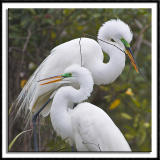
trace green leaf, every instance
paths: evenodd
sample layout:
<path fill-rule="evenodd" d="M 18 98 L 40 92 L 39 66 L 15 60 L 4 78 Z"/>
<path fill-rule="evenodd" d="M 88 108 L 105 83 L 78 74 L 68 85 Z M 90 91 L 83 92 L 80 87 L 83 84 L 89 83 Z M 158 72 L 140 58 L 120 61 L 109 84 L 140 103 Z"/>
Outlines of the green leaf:
<path fill-rule="evenodd" d="M 140 114 L 137 114 L 134 119 L 133 127 L 136 128 L 138 126 L 139 118 L 140 118 Z"/>
<path fill-rule="evenodd" d="M 146 122 L 145 121 L 144 126 L 145 128 L 149 128 L 150 127 L 150 123 Z"/>
<path fill-rule="evenodd" d="M 51 37 L 53 40 L 56 36 L 56 33 L 52 31 L 51 33 Z"/>
<path fill-rule="evenodd" d="M 34 15 L 36 15 L 36 13 L 35 9 L 29 9 L 30 12 Z"/>
<path fill-rule="evenodd" d="M 135 138 L 134 137 L 134 135 L 126 133 L 125 136 L 128 140 Z"/>
<path fill-rule="evenodd" d="M 111 104 L 109 108 L 110 110 L 114 109 L 119 106 L 120 102 L 120 99 L 115 99 L 117 100 L 114 100 Z"/>
<path fill-rule="evenodd" d="M 23 134 L 32 130 L 33 129 L 29 129 L 29 130 L 24 131 L 18 134 L 12 141 L 9 145 L 9 149 L 10 151 L 12 147 L 14 143 L 15 143 L 18 138 L 19 137 Z"/>
<path fill-rule="evenodd" d="M 145 130 L 141 130 L 141 134 L 140 138 L 139 145 L 142 145 L 145 140 L 146 136 L 146 131 Z"/>
<path fill-rule="evenodd" d="M 121 116 L 126 119 L 131 120 L 132 118 L 129 114 L 125 113 L 121 113 Z"/>
<path fill-rule="evenodd" d="M 132 100 L 137 107 L 140 107 L 140 103 L 138 102 L 137 98 L 133 97 L 132 96 Z"/>
<path fill-rule="evenodd" d="M 13 104 L 12 104 L 9 109 L 8 115 L 9 113 L 9 116 L 13 108 Z"/>

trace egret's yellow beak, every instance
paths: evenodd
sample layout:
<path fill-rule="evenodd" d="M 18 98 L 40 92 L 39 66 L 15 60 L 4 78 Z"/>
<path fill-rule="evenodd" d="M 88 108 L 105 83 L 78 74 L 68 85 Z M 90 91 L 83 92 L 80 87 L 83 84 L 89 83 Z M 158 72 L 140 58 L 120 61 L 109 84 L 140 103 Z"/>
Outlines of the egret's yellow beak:
<path fill-rule="evenodd" d="M 130 44 L 123 38 L 120 39 L 123 44 L 124 44 L 125 48 L 125 53 L 127 54 L 131 61 L 131 63 L 135 69 L 137 73 L 139 72 L 136 62 L 134 58 L 133 53 L 131 49 Z"/>
<path fill-rule="evenodd" d="M 44 85 L 52 83 L 58 82 L 62 80 L 63 80 L 64 77 L 61 75 L 57 75 L 59 76 L 55 76 L 43 79 L 37 82 L 45 81 L 47 82 L 44 82 L 39 85 Z M 48 80 L 49 80 L 48 83 L 47 80 Z"/>
<path fill-rule="evenodd" d="M 134 60 L 133 54 L 131 48 L 127 48 L 126 47 L 125 52 L 128 56 L 131 62 L 131 63 L 135 69 L 137 73 L 139 72 L 138 67 L 137 67 L 135 59 Z"/>
<path fill-rule="evenodd" d="M 39 85 L 44 85 L 57 82 L 61 81 L 65 78 L 67 78 L 72 77 L 72 73 L 64 73 L 64 74 L 51 77 L 40 80 L 38 82 L 50 80 L 50 81 L 42 83 Z"/>

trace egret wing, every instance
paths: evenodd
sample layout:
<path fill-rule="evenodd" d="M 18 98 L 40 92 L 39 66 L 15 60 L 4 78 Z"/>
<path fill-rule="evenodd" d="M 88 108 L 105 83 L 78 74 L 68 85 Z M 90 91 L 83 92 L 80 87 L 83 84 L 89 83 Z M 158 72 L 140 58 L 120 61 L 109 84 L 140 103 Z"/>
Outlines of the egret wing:
<path fill-rule="evenodd" d="M 86 147 L 88 151 L 131 151 L 131 150 L 127 142 L 119 129 L 114 123 L 111 119 L 103 110 L 96 106 L 89 103 L 82 103 L 77 106 L 73 112 L 72 121 L 74 127 L 73 129 L 75 134 L 75 139 L 78 150 L 82 151 L 86 149 Z"/>

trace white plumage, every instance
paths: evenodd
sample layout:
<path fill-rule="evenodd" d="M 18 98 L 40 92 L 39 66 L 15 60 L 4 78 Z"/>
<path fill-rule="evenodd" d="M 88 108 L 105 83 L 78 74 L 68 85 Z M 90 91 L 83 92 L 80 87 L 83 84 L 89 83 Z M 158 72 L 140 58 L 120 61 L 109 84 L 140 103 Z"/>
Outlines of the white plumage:
<path fill-rule="evenodd" d="M 86 68 L 81 67 L 77 65 L 73 65 L 65 70 L 65 73 L 72 73 L 72 77 L 66 79 L 72 82 L 78 81 L 76 82 L 79 83 L 80 87 L 78 90 L 70 86 L 60 88 L 55 95 L 51 108 L 50 115 L 53 127 L 59 136 L 60 136 L 64 139 L 72 145 L 76 145 L 77 151 L 131 151 L 131 150 L 127 142 L 117 126 L 114 123 L 108 115 L 101 109 L 96 106 L 86 102 L 80 103 L 86 99 L 89 97 L 93 89 L 93 82 L 91 74 Z M 73 103 L 79 103 L 74 109 L 69 105 Z"/>
<path fill-rule="evenodd" d="M 122 37 L 129 43 L 131 42 L 133 35 L 128 25 L 122 21 L 118 19 L 116 20 L 112 20 L 105 22 L 99 30 L 98 33 L 98 38 L 110 41 L 110 39 L 113 39 L 116 43 L 118 40 L 119 44 L 120 42 L 119 47 L 122 47 L 123 50 L 124 48 L 124 46 L 120 40 Z"/>
<path fill-rule="evenodd" d="M 69 66 L 73 64 L 81 64 L 81 59 L 82 61 L 82 66 L 86 67 L 92 73 L 93 79 L 95 84 L 108 84 L 113 82 L 122 72 L 125 65 L 125 53 L 113 46 L 109 44 L 99 41 L 99 43 L 92 39 L 86 38 L 78 38 L 62 44 L 52 49 L 51 54 L 44 60 L 31 77 L 28 82 L 24 87 L 17 99 L 20 106 L 20 110 L 23 108 L 32 110 L 33 112 L 38 110 L 48 99 L 53 92 L 62 84 L 58 83 L 41 86 L 39 85 L 38 80 L 53 76 L 63 72 Z M 98 33 L 98 38 L 106 41 L 115 45 L 120 48 L 124 51 L 125 48 L 123 44 L 120 40 L 120 38 L 124 38 L 129 43 L 132 39 L 132 34 L 130 30 L 129 26 L 120 20 L 110 20 L 105 23 L 100 29 Z M 50 110 L 51 101 L 41 113 L 43 116 L 47 116 Z M 104 56 L 102 50 L 109 55 L 110 59 L 108 63 L 103 63 Z M 115 39 L 115 42 L 112 42 L 111 39 Z M 80 52 L 80 44 L 81 46 L 81 55 Z M 81 58 L 82 53 L 82 60 Z"/>

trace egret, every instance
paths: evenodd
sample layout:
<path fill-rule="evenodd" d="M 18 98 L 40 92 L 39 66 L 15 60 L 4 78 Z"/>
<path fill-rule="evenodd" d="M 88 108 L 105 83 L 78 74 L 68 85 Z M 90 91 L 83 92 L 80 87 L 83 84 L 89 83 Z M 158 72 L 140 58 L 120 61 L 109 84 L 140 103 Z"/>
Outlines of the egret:
<path fill-rule="evenodd" d="M 58 87 L 62 86 L 63 82 L 61 83 L 51 83 L 47 85 L 41 86 L 38 82 L 46 77 L 51 77 L 59 73 L 63 73 L 65 69 L 69 66 L 73 64 L 77 64 L 81 65 L 86 68 L 89 69 L 93 77 L 94 83 L 98 85 L 103 84 L 108 84 L 113 82 L 122 72 L 125 65 L 125 52 L 129 57 L 132 64 L 138 73 L 138 70 L 130 47 L 130 43 L 133 35 L 128 25 L 119 19 L 115 20 L 114 19 L 104 23 L 100 28 L 98 32 L 98 44 L 95 40 L 88 38 L 79 38 L 69 41 L 58 46 L 52 49 L 50 55 L 43 61 L 30 78 L 27 83 L 22 90 L 20 94 L 17 99 L 17 106 L 20 105 L 19 109 L 18 114 L 21 109 L 29 110 L 36 113 L 39 109 L 49 98 Z M 44 117 L 48 115 L 50 110 L 51 102 L 53 101 L 50 101 L 43 110 L 39 113 L 44 116 Z M 108 63 L 103 63 L 104 56 L 102 50 L 107 54 L 108 54 L 110 59 Z"/>
<path fill-rule="evenodd" d="M 90 103 L 86 102 L 80 103 L 83 101 L 87 99 L 90 95 L 93 89 L 94 83 L 91 74 L 89 70 L 76 64 L 70 66 L 66 68 L 63 74 L 55 77 L 51 77 L 52 81 L 43 83 L 42 80 L 40 85 L 47 85 L 50 83 L 66 80 L 72 83 L 78 83 L 81 87 L 78 89 L 73 88 L 75 87 L 69 86 L 62 87 L 56 92 L 51 106 L 50 115 L 51 120 L 53 127 L 57 133 L 57 134 L 70 143 L 70 145 L 75 145 L 78 152 L 79 151 L 131 151 L 130 147 L 123 135 L 119 129 L 114 123 L 111 119 L 103 110 L 96 106 Z M 72 107 L 74 103 L 79 103 L 75 108 Z M 47 81 L 51 79 L 49 78 Z"/>

